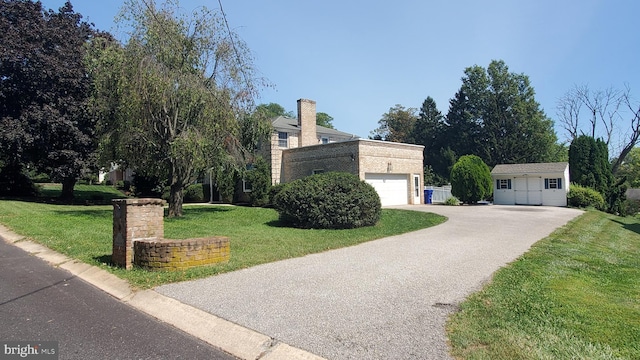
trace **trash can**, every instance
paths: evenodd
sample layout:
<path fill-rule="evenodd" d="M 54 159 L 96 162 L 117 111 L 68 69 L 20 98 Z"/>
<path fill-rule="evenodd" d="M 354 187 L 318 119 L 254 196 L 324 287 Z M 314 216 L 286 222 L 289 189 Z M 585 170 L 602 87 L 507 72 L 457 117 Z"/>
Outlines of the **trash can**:
<path fill-rule="evenodd" d="M 432 204 L 433 190 L 431 189 L 426 189 L 424 190 L 425 204 Z"/>

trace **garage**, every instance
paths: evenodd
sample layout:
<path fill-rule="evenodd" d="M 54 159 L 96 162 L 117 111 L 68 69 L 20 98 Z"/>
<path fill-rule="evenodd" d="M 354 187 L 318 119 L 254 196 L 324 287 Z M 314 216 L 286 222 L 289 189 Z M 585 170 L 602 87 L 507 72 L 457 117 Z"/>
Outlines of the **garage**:
<path fill-rule="evenodd" d="M 382 206 L 399 205 L 404 205 L 408 204 L 408 176 L 405 174 L 379 174 L 367 173 L 365 176 L 365 181 L 374 187 L 380 197 Z"/>

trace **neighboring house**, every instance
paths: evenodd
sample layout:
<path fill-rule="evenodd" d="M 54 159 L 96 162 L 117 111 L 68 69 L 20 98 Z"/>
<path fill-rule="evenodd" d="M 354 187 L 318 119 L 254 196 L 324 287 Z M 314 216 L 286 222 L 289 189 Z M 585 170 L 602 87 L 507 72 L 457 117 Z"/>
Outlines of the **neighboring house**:
<path fill-rule="evenodd" d="M 536 205 L 559 206 L 567 206 L 567 195 L 569 188 L 569 165 L 566 161 L 556 163 L 539 163 L 517 164 L 508 165 L 504 164 L 496 165 L 491 172 L 494 185 L 494 204 L 505 205 Z"/>
<path fill-rule="evenodd" d="M 117 184 L 118 181 L 126 181 L 130 182 L 133 181 L 134 174 L 133 170 L 129 168 L 123 169 L 117 164 L 111 162 L 111 166 L 109 171 L 100 170 L 99 175 L 99 182 L 102 183 L 106 181 L 113 185 Z"/>
<path fill-rule="evenodd" d="M 285 183 L 317 173 L 335 171 L 348 172 L 371 184 L 379 194 L 383 205 L 419 204 L 423 203 L 423 146 L 361 139 L 353 135 L 316 125 L 316 102 L 311 100 L 302 99 L 298 101 L 298 119 L 279 117 L 273 120 L 274 131 L 269 144 L 261 149 L 261 154 L 271 164 L 272 184 Z"/>

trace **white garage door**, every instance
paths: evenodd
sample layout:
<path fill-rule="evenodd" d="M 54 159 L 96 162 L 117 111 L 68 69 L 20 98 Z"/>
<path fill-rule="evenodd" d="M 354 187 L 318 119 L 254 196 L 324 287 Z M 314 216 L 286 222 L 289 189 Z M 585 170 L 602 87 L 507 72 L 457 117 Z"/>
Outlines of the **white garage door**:
<path fill-rule="evenodd" d="M 520 205 L 542 205 L 542 188 L 541 183 L 542 179 L 538 177 L 516 177 L 514 191 L 515 189 L 515 204 Z"/>
<path fill-rule="evenodd" d="M 369 174 L 365 174 L 365 181 L 374 187 L 380 197 L 383 206 L 394 205 L 404 205 L 408 204 L 408 176 L 404 174 Z"/>

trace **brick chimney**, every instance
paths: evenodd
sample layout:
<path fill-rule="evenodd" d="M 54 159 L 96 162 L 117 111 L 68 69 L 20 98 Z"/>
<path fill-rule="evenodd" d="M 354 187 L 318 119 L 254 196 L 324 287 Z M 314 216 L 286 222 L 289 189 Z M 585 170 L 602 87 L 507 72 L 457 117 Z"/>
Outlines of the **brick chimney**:
<path fill-rule="evenodd" d="M 299 143 L 298 147 L 300 147 L 318 144 L 316 129 L 316 101 L 305 99 L 300 99 L 297 101 L 298 121 L 298 126 L 300 130 Z"/>

